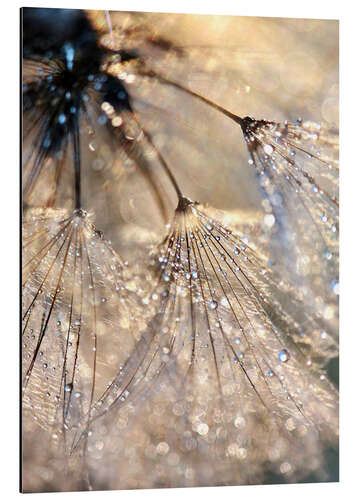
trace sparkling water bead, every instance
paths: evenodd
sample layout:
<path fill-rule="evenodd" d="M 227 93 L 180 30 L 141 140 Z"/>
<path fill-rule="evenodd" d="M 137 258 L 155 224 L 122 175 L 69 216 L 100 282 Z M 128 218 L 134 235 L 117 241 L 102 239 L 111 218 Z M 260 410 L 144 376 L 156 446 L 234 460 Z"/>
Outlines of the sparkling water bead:
<path fill-rule="evenodd" d="M 283 363 L 287 362 L 289 360 L 290 356 L 289 352 L 285 349 L 283 349 L 279 352 L 278 357 L 280 362 L 281 361 Z"/>
<path fill-rule="evenodd" d="M 216 300 L 212 300 L 211 302 L 210 300 L 209 307 L 211 310 L 215 310 L 217 308 L 217 304 L 218 305 Z"/>

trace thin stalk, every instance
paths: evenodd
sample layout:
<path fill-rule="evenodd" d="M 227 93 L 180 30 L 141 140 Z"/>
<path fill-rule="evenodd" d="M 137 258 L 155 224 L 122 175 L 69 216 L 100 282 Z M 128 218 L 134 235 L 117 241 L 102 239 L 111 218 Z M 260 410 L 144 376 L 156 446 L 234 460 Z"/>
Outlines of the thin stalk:
<path fill-rule="evenodd" d="M 178 197 L 179 201 L 180 201 L 185 198 L 184 197 L 182 192 L 171 170 L 166 161 L 160 152 L 156 147 L 149 132 L 143 129 L 143 131 L 147 139 L 150 144 L 154 149 L 157 155 L 159 160 L 171 182 L 174 189 Z"/>
<path fill-rule="evenodd" d="M 222 113 L 226 116 L 243 126 L 244 120 L 242 118 L 229 111 L 225 108 L 216 103 L 215 102 L 176 82 L 169 80 L 153 71 L 144 71 L 139 74 L 150 77 L 150 78 L 154 78 L 163 83 L 174 87 L 200 100 L 206 104 Z"/>
<path fill-rule="evenodd" d="M 79 130 L 78 121 L 79 119 L 75 118 L 73 124 L 73 143 L 74 161 L 75 183 L 75 209 L 81 209 L 81 172 L 80 151 Z"/>

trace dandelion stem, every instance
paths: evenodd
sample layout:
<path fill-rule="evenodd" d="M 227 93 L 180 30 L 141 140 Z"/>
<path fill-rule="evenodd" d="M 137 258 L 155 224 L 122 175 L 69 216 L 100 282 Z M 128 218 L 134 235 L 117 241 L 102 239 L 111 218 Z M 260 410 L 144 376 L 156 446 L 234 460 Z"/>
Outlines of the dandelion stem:
<path fill-rule="evenodd" d="M 163 83 L 174 87 L 200 100 L 211 107 L 217 110 L 241 125 L 242 127 L 244 121 L 241 117 L 229 111 L 215 102 L 178 83 L 168 79 L 164 77 L 153 71 L 145 71 L 140 74 L 153 78 L 154 78 Z"/>
<path fill-rule="evenodd" d="M 74 160 L 75 182 L 75 209 L 81 209 L 81 174 L 80 151 L 80 145 L 79 134 L 78 119 L 75 119 L 73 125 L 73 142 Z"/>
<path fill-rule="evenodd" d="M 157 155 L 159 160 L 163 167 L 173 186 L 177 195 L 179 200 L 182 200 L 184 197 L 180 188 L 179 187 L 177 182 L 171 170 L 163 156 L 160 152 L 156 147 L 149 132 L 143 129 L 143 131 L 148 140 L 148 141 L 154 149 Z"/>

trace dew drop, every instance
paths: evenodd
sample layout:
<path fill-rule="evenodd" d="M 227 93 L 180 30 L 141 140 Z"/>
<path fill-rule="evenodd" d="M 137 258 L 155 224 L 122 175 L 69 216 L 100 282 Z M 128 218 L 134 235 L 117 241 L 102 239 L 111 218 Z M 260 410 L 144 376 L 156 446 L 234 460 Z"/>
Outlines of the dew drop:
<path fill-rule="evenodd" d="M 58 123 L 60 124 L 64 124 L 66 122 L 66 118 L 65 114 L 61 113 L 58 118 Z"/>
<path fill-rule="evenodd" d="M 278 355 L 279 360 L 284 363 L 288 361 L 290 357 L 290 356 L 289 352 L 285 349 L 284 349 L 280 351 Z"/>
<path fill-rule="evenodd" d="M 197 430 L 198 434 L 202 435 L 203 436 L 207 434 L 208 434 L 209 430 L 209 426 L 207 424 L 203 423 L 202 423 L 198 425 Z"/>
<path fill-rule="evenodd" d="M 339 295 L 339 281 L 335 280 L 331 283 L 331 290 L 332 290 L 334 294 Z"/>
<path fill-rule="evenodd" d="M 240 428 L 244 427 L 246 422 L 245 421 L 244 417 L 238 416 L 237 416 L 234 421 L 234 425 L 236 428 Z"/>
<path fill-rule="evenodd" d="M 275 223 L 275 218 L 273 214 L 268 214 L 264 216 L 264 224 L 269 228 L 273 227 Z"/>
<path fill-rule="evenodd" d="M 267 155 L 271 155 L 273 151 L 273 147 L 269 144 L 266 144 L 263 149 L 264 149 L 264 151 Z"/>

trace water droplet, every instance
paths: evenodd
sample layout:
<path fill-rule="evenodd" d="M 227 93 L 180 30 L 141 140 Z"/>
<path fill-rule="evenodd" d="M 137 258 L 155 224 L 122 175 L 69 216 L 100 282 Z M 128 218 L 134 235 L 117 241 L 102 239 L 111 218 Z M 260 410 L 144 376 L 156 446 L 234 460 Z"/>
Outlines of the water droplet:
<path fill-rule="evenodd" d="M 98 123 L 101 125 L 105 125 L 106 121 L 107 123 L 107 119 L 106 115 L 101 115 L 98 119 Z"/>
<path fill-rule="evenodd" d="M 279 360 L 284 363 L 288 361 L 290 357 L 290 356 L 289 352 L 285 349 L 284 349 L 280 351 L 278 355 Z"/>
<path fill-rule="evenodd" d="M 94 233 L 95 237 L 102 239 L 103 237 L 103 232 L 99 230 L 95 230 Z"/>
<path fill-rule="evenodd" d="M 332 290 L 334 294 L 339 295 L 339 282 L 338 280 L 334 280 L 331 284 L 331 290 Z"/>
<path fill-rule="evenodd" d="M 237 428 L 241 428 L 245 426 L 245 421 L 244 417 L 238 416 L 237 416 L 234 421 L 234 426 Z"/>
<path fill-rule="evenodd" d="M 217 304 L 218 305 L 216 300 L 212 300 L 211 302 L 210 300 L 209 307 L 211 310 L 215 310 L 217 308 Z"/>
<path fill-rule="evenodd" d="M 270 144 L 266 144 L 263 149 L 264 149 L 264 151 L 267 155 L 271 155 L 273 152 L 273 148 Z"/>
<path fill-rule="evenodd" d="M 169 446 L 166 442 L 161 442 L 157 445 L 156 449 L 157 453 L 161 455 L 166 455 L 169 451 L 170 447 Z"/>
<path fill-rule="evenodd" d="M 64 391 L 67 392 L 71 392 L 73 388 L 73 384 L 71 383 L 67 384 L 66 384 L 64 388 Z"/>
<path fill-rule="evenodd" d="M 121 117 L 119 116 L 115 116 L 112 120 L 112 126 L 114 127 L 118 127 L 122 125 L 123 121 Z"/>
<path fill-rule="evenodd" d="M 198 425 L 197 430 L 198 434 L 202 435 L 203 436 L 207 434 L 208 434 L 209 430 L 209 426 L 207 424 L 203 423 L 202 423 Z"/>
<path fill-rule="evenodd" d="M 280 471 L 282 474 L 286 474 L 292 471 L 292 467 L 290 463 L 286 462 L 283 462 L 280 466 Z"/>
<path fill-rule="evenodd" d="M 269 228 L 273 227 L 275 223 L 275 218 L 273 214 L 268 214 L 264 216 L 264 224 Z"/>

